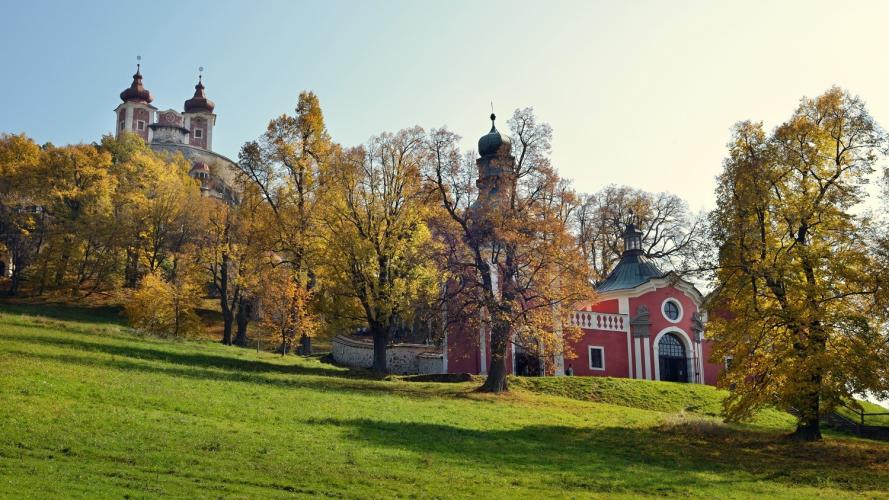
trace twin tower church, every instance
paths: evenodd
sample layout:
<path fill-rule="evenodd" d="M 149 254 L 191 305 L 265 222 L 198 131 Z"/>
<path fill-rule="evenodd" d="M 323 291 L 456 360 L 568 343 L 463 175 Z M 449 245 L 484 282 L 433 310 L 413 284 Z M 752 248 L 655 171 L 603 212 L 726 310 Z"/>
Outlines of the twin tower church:
<path fill-rule="evenodd" d="M 180 153 L 191 162 L 190 175 L 199 181 L 204 194 L 229 202 L 237 201 L 237 192 L 233 189 L 236 166 L 232 160 L 213 151 L 213 130 L 216 122 L 215 103 L 207 97 L 201 75 L 191 99 L 184 100 L 183 112 L 173 109 L 160 110 L 152 105 L 155 96 L 144 86 L 139 64 L 131 85 L 120 93 L 121 102 L 114 111 L 116 120 L 115 126 L 116 136 L 128 132 L 139 135 L 155 152 Z"/>
<path fill-rule="evenodd" d="M 618 264 L 605 280 L 595 285 L 597 302 L 576 305 L 573 322 L 582 329 L 582 336 L 565 346 L 566 357 L 563 353 L 543 358 L 524 352 L 516 345 L 510 350 L 507 365 L 514 375 L 563 375 L 608 376 L 714 385 L 723 366 L 709 362 L 711 343 L 705 336 L 705 314 L 701 309 L 703 298 L 695 286 L 673 273 L 661 271 L 642 251 L 642 232 L 629 224 L 624 235 L 624 251 Z M 236 166 L 230 159 L 213 152 L 213 129 L 216 123 L 215 103 L 208 98 L 200 76 L 192 97 L 184 101 L 183 111 L 172 109 L 160 111 L 152 104 L 154 97 L 144 86 L 141 71 L 138 65 L 131 85 L 120 94 L 121 103 L 115 110 L 117 135 L 129 131 L 141 137 L 155 151 L 181 154 L 192 163 L 190 175 L 199 181 L 205 194 L 229 202 L 237 202 L 237 193 L 232 189 Z M 397 344 L 389 348 L 389 367 L 396 373 L 461 373 L 486 374 L 490 363 L 490 340 L 483 327 L 479 332 L 451 328 L 437 345 Z M 475 204 L 476 210 L 495 202 L 502 183 L 507 182 L 515 162 L 509 137 L 500 133 L 493 124 L 490 132 L 481 137 L 478 144 L 479 198 Z M 339 363 L 368 367 L 372 362 L 372 344 L 359 337 L 340 335 L 333 340 L 333 356 Z"/>

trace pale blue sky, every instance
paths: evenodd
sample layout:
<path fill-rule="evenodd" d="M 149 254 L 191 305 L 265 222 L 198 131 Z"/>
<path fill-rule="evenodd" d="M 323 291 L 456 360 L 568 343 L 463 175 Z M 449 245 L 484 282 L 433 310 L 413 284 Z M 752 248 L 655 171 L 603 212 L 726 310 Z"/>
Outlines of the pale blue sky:
<path fill-rule="evenodd" d="M 889 72 L 887 68 L 889 2 L 616 1 L 540 2 L 499 1 L 180 2 L 61 2 L 0 0 L 0 132 L 25 132 L 41 142 L 91 142 L 112 129 L 119 93 L 130 84 L 137 53 L 142 55 L 144 82 L 159 109 L 178 108 L 193 92 L 198 66 L 203 65 L 208 96 L 218 104 L 214 149 L 235 159 L 241 143 L 260 134 L 270 118 L 293 109 L 299 90 L 312 89 L 319 95 L 333 138 L 352 146 L 379 132 L 418 124 L 427 128 L 445 125 L 464 136 L 468 148 L 488 129 L 489 100 L 504 120 L 516 107 L 533 106 L 541 119 L 554 126 L 554 160 L 562 174 L 573 179 L 578 190 L 593 191 L 611 182 L 674 192 L 688 199 L 693 209 L 712 208 L 714 179 L 720 168 L 731 124 L 743 118 L 761 119 L 770 127 L 789 116 L 801 95 L 816 95 L 836 83 L 863 97 L 878 120 L 889 125 Z"/>

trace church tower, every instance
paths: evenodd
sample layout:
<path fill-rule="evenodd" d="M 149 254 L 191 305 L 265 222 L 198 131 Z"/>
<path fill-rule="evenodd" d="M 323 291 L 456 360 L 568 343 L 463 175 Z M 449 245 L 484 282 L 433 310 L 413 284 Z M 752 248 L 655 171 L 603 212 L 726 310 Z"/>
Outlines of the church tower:
<path fill-rule="evenodd" d="M 152 137 L 150 126 L 154 121 L 156 108 L 150 104 L 153 99 L 152 94 L 143 86 L 139 63 L 137 65 L 137 71 L 133 76 L 133 81 L 130 87 L 121 92 L 120 97 L 123 102 L 114 110 L 116 117 L 115 135 L 119 137 L 122 132 L 132 132 L 143 138 L 146 142 L 150 142 Z"/>
<path fill-rule="evenodd" d="M 216 116 L 213 112 L 215 107 L 215 103 L 207 98 L 204 90 L 205 88 L 202 82 L 202 75 L 199 75 L 199 81 L 195 87 L 195 92 L 193 97 L 184 102 L 184 127 L 189 130 L 188 145 L 212 151 L 212 143 L 213 127 L 215 124 Z"/>
<path fill-rule="evenodd" d="M 492 113 L 490 117 L 492 124 L 491 130 L 480 138 L 478 142 L 478 151 L 479 157 L 476 161 L 479 176 L 476 182 L 478 190 L 478 198 L 473 204 L 475 222 L 480 230 L 486 226 L 487 213 L 503 202 L 507 202 L 511 193 L 515 188 L 515 176 L 514 172 L 515 160 L 511 153 L 511 140 L 509 136 L 501 134 L 496 128 L 495 124 L 496 116 Z"/>

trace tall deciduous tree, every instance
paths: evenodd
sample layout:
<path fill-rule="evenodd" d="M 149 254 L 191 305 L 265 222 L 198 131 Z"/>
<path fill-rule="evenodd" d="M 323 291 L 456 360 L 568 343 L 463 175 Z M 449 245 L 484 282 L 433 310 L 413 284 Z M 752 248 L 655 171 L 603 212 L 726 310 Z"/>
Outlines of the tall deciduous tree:
<path fill-rule="evenodd" d="M 246 143 L 239 153 L 239 166 L 245 178 L 257 188 L 270 208 L 277 231 L 274 243 L 269 249 L 282 260 L 282 264 L 290 267 L 301 288 L 310 288 L 318 249 L 318 211 L 324 202 L 324 181 L 328 160 L 333 146 L 325 126 L 323 114 L 317 96 L 311 92 L 305 91 L 300 94 L 294 115 L 283 115 L 270 121 L 266 131 L 258 140 Z"/>
<path fill-rule="evenodd" d="M 757 123 L 745 122 L 736 125 L 717 192 L 719 206 L 711 215 L 712 234 L 719 249 L 715 291 L 712 296 L 710 329 L 716 341 L 715 357 L 730 356 L 734 359 L 722 382 L 734 388 L 725 404 L 729 418 L 743 418 L 764 405 L 777 404 L 798 416 L 796 436 L 805 440 L 820 439 L 819 416 L 867 389 L 886 395 L 889 388 L 885 366 L 889 365 L 889 337 L 886 330 L 885 277 L 880 275 L 869 218 L 855 210 L 865 197 L 864 186 L 885 143 L 884 135 L 867 111 L 862 101 L 835 87 L 817 98 L 804 98 L 793 116 L 768 136 Z"/>
<path fill-rule="evenodd" d="M 412 320 L 418 303 L 436 300 L 438 281 L 437 270 L 430 256 L 432 241 L 425 221 L 429 212 L 429 203 L 422 185 L 421 168 L 425 152 L 424 130 L 417 127 L 393 134 L 385 133 L 371 139 L 365 147 L 341 152 L 329 171 L 331 187 L 328 205 L 323 213 L 325 223 L 324 282 L 333 298 L 329 316 L 349 320 L 361 319 L 374 338 L 374 370 L 384 374 L 387 370 L 386 351 L 392 331 L 402 322 Z"/>
<path fill-rule="evenodd" d="M 477 320 L 490 336 L 491 364 L 482 391 L 496 392 L 507 391 L 506 364 L 508 347 L 515 342 L 527 347 L 541 346 L 550 353 L 562 352 L 565 340 L 580 333 L 570 322 L 575 303 L 593 296 L 588 267 L 570 230 L 570 217 L 577 203 L 574 193 L 558 176 L 549 161 L 551 130 L 549 125 L 538 123 L 531 108 L 516 111 L 509 122 L 514 148 L 508 152 L 501 147 L 491 165 L 484 167 L 492 171 L 481 173 L 479 189 L 474 189 L 470 180 L 477 176 L 476 167 L 459 152 L 456 135 L 445 130 L 434 130 L 429 139 L 429 162 L 427 173 L 444 209 L 458 231 L 451 241 L 459 244 L 448 260 L 458 284 L 449 289 L 460 307 L 448 310 L 449 315 L 459 312 L 470 325 Z"/>

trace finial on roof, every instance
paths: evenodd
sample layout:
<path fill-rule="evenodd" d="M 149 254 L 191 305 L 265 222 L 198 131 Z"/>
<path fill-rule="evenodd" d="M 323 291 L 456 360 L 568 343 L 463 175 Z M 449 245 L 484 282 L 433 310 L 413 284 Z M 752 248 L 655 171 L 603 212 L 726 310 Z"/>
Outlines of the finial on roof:
<path fill-rule="evenodd" d="M 205 88 L 202 82 L 202 73 L 204 69 L 202 65 L 199 68 L 199 82 L 195 86 L 195 92 L 192 98 L 186 101 L 184 107 L 186 112 L 203 112 L 212 113 L 215 107 L 215 103 L 207 98 L 204 90 Z"/>
<path fill-rule="evenodd" d="M 126 102 L 130 101 L 137 102 L 150 103 L 153 99 L 153 97 L 149 91 L 145 89 L 142 83 L 141 66 L 140 62 L 137 62 L 137 70 L 133 77 L 133 81 L 130 87 L 124 90 L 120 95 L 121 101 Z M 141 56 L 137 56 L 137 61 L 141 61 Z"/>

